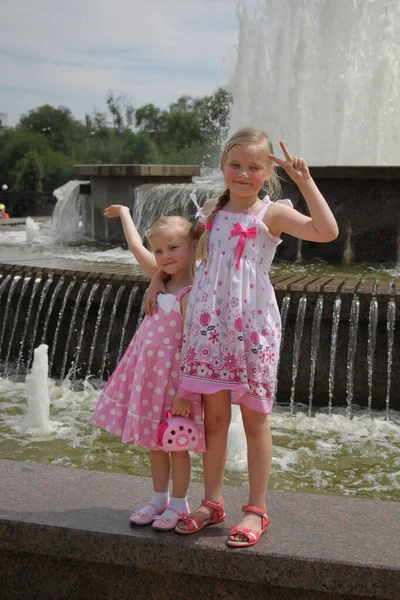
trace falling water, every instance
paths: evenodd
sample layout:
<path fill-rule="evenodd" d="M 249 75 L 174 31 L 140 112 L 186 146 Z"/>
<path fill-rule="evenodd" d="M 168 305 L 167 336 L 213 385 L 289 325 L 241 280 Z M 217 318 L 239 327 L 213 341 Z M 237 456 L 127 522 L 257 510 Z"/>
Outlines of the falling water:
<path fill-rule="evenodd" d="M 81 299 L 85 291 L 87 286 L 87 282 L 85 281 L 80 285 L 76 298 L 71 318 L 68 333 L 63 359 L 62 365 L 60 373 L 60 380 L 62 381 L 64 378 L 70 343 L 72 334 L 74 329 L 77 312 L 80 304 Z"/>
<path fill-rule="evenodd" d="M 358 297 L 354 295 L 351 306 L 349 321 L 349 335 L 347 361 L 347 395 L 346 399 L 347 405 L 346 411 L 348 416 L 351 417 L 352 413 L 353 388 L 354 384 L 354 368 L 357 345 L 360 301 Z"/>
<path fill-rule="evenodd" d="M 146 292 L 143 296 L 139 312 L 137 322 L 136 328 L 137 327 L 138 329 L 141 324 L 145 315 L 145 308 Z"/>
<path fill-rule="evenodd" d="M 121 334 L 120 344 L 118 353 L 117 364 L 120 361 L 124 347 L 124 340 L 126 331 L 126 327 L 129 319 L 131 315 L 131 311 L 133 303 L 140 289 L 140 286 L 134 286 L 131 290 L 128 300 L 124 318 Z"/>
<path fill-rule="evenodd" d="M 120 300 L 121 296 L 125 289 L 125 285 L 121 285 L 119 288 L 115 298 L 112 310 L 109 324 L 103 349 L 103 354 L 99 378 L 103 379 L 108 350 L 109 347 L 110 337 L 114 322 L 116 313 Z"/>
<path fill-rule="evenodd" d="M 35 240 L 38 236 L 40 231 L 40 227 L 39 224 L 34 221 L 31 217 L 27 217 L 26 220 L 25 232 L 26 234 L 26 241 L 29 243 Z"/>
<path fill-rule="evenodd" d="M 372 408 L 372 392 L 373 378 L 374 364 L 378 318 L 378 306 L 377 299 L 373 297 L 370 303 L 369 314 L 368 331 L 367 354 L 368 389 L 368 410 L 371 415 Z"/>
<path fill-rule="evenodd" d="M 19 322 L 19 318 L 20 310 L 23 298 L 27 287 L 32 278 L 28 275 L 26 275 L 23 280 L 22 285 L 21 292 L 18 301 L 14 317 L 11 334 L 10 336 L 7 353 L 5 359 L 5 366 L 4 371 L 6 376 L 8 373 L 8 364 L 13 341 L 17 325 Z"/>
<path fill-rule="evenodd" d="M 393 351 L 394 339 L 396 316 L 396 306 L 395 301 L 392 297 L 388 302 L 387 319 L 387 340 L 388 344 L 387 359 L 387 381 L 386 404 L 386 418 L 389 419 L 390 400 L 391 380 L 391 375 L 393 359 Z"/>
<path fill-rule="evenodd" d="M 48 353 L 47 355 L 48 346 L 44 344 L 34 350 L 34 359 L 31 371 L 26 377 L 28 392 L 27 399 L 28 405 L 27 426 L 30 431 L 34 430 L 41 433 L 48 433 L 56 430 L 56 425 L 50 421 L 50 403 L 47 380 L 48 376 Z"/>
<path fill-rule="evenodd" d="M 0 301 L 2 296 L 2 295 L 7 285 L 11 278 L 11 276 L 9 273 L 0 284 Z"/>
<path fill-rule="evenodd" d="M 76 282 L 75 278 L 70 281 L 70 282 L 65 293 L 60 311 L 58 317 L 56 328 L 53 340 L 50 360 L 49 371 L 51 374 L 55 352 L 61 323 L 66 305 L 70 294 Z"/>
<path fill-rule="evenodd" d="M 329 392 L 328 413 L 331 414 L 332 410 L 335 375 L 335 370 L 336 356 L 337 346 L 338 332 L 340 320 L 341 304 L 341 298 L 337 297 L 334 302 L 333 308 L 330 353 L 329 383 Z"/>
<path fill-rule="evenodd" d="M 10 302 L 16 287 L 21 278 L 20 274 L 13 277 L 13 280 L 9 289 L 6 305 L 4 310 L 0 311 L 3 313 L 3 321 L 1 333 L 0 338 L 0 356 L 1 352 L 3 341 L 6 325 L 9 310 Z"/>
<path fill-rule="evenodd" d="M 80 325 L 80 333 L 75 355 L 73 362 L 74 367 L 73 372 L 73 379 L 77 379 L 76 378 L 79 362 L 80 353 L 86 324 L 87 319 L 90 307 L 93 301 L 95 295 L 100 284 L 97 280 L 93 285 L 91 289 L 87 300 L 83 317 L 82 321 Z"/>
<path fill-rule="evenodd" d="M 283 299 L 281 307 L 281 329 L 280 350 L 284 347 L 283 346 L 285 333 L 287 317 L 288 312 L 290 303 L 290 294 L 286 294 Z M 274 404 L 276 399 L 278 386 L 278 380 L 280 361 L 281 351 L 278 352 L 277 374 L 274 392 Z"/>
<path fill-rule="evenodd" d="M 65 243 L 76 242 L 82 240 L 81 215 L 81 210 L 82 198 L 80 195 L 80 188 L 81 184 L 86 182 L 76 180 L 72 180 L 54 191 L 54 196 L 58 199 L 52 215 L 51 228 L 51 234 L 57 241 Z"/>
<path fill-rule="evenodd" d="M 317 358 L 319 345 L 321 322 L 323 306 L 323 296 L 319 294 L 315 305 L 312 325 L 311 338 L 310 374 L 309 395 L 309 407 L 308 411 L 310 417 L 312 413 L 313 393 Z"/>
<path fill-rule="evenodd" d="M 400 3 L 393 0 L 309 0 L 305 1 L 281 0 L 265 0 L 251 17 L 244 1 L 238 3 L 239 38 L 235 71 L 229 86 L 234 98 L 230 123 L 231 133 L 240 127 L 249 124 L 267 131 L 274 142 L 283 139 L 294 152 L 306 156 L 311 165 L 399 165 L 400 161 L 399 125 L 400 121 L 399 80 L 398 58 L 400 54 Z"/>
<path fill-rule="evenodd" d="M 295 387 L 298 371 L 298 367 L 300 352 L 303 331 L 305 314 L 306 307 L 307 303 L 307 298 L 304 294 L 299 301 L 298 309 L 295 326 L 295 334 L 293 348 L 293 359 L 292 378 L 290 402 L 290 411 L 293 416 L 294 414 Z"/>
<path fill-rule="evenodd" d="M 17 362 L 17 366 L 16 371 L 18 373 L 22 363 L 22 359 L 25 340 L 27 333 L 29 325 L 32 310 L 35 297 L 39 286 L 42 280 L 42 274 L 40 273 L 35 277 L 31 294 L 27 313 L 24 326 L 23 333 L 20 344 L 20 350 Z"/>
<path fill-rule="evenodd" d="M 91 375 L 91 369 L 97 338 L 102 316 L 103 314 L 105 305 L 109 295 L 112 288 L 112 284 L 108 283 L 105 288 L 102 295 L 98 312 L 97 316 L 96 323 L 91 345 L 86 377 L 87 376 Z"/>
<path fill-rule="evenodd" d="M 33 329 L 30 349 L 29 351 L 27 364 L 28 368 L 31 363 L 36 336 L 38 327 L 40 313 L 44 302 L 47 296 L 48 291 L 50 287 L 53 282 L 52 274 L 50 274 L 43 287 L 40 298 L 39 305 L 36 311 L 35 320 Z"/>
<path fill-rule="evenodd" d="M 63 275 L 59 280 L 53 293 L 46 313 L 46 317 L 42 333 L 41 344 L 45 343 L 48 326 L 55 302 L 58 296 L 58 294 L 65 281 L 65 277 Z"/>
<path fill-rule="evenodd" d="M 204 184 L 200 187 L 192 184 L 165 184 L 154 186 L 143 185 L 135 188 L 134 194 L 135 198 L 134 205 L 133 218 L 136 226 L 141 235 L 144 236 L 146 232 L 160 216 L 177 215 L 187 218 L 189 218 L 196 213 L 195 207 L 190 197 L 190 193 L 196 193 L 198 202 L 202 205 L 205 200 L 211 197 L 219 196 L 223 188 L 223 183 L 219 184 Z"/>

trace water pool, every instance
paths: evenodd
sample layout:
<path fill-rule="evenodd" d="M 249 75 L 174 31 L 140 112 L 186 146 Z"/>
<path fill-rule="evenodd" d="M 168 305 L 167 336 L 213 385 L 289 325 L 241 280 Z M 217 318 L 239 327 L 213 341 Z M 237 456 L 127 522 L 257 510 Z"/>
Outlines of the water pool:
<path fill-rule="evenodd" d="M 393 411 L 389 422 L 380 414 L 369 416 L 362 410 L 354 409 L 352 419 L 348 418 L 343 410 L 329 416 L 322 411 L 311 417 L 307 416 L 305 407 L 297 406 L 294 417 L 283 407 L 279 407 L 270 417 L 274 446 L 273 463 L 269 489 L 284 491 L 329 494 L 400 502 L 400 414 Z M 27 383 L 0 378 L 0 458 L 35 462 L 44 464 L 143 476 L 150 476 L 150 471 L 147 450 L 121 444 L 118 438 L 98 429 L 90 420 L 99 392 L 88 380 L 79 391 L 74 390 L 67 379 L 61 386 L 49 379 L 50 416 L 55 428 L 53 433 L 46 434 L 26 429 L 27 405 Z M 229 437 L 229 455 L 225 480 L 228 485 L 241 486 L 247 483 L 244 437 L 238 413 L 234 412 Z M 193 455 L 193 481 L 202 482 L 201 460 L 199 456 Z"/>

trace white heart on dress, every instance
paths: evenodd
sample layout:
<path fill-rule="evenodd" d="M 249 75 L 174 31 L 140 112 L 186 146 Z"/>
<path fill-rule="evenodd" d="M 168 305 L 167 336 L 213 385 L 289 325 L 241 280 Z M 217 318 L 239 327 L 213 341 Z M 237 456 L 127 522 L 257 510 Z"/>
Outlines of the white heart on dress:
<path fill-rule="evenodd" d="M 157 295 L 157 302 L 160 308 L 167 314 L 168 314 L 173 310 L 179 314 L 180 314 L 180 304 L 176 299 L 175 295 L 169 293 L 165 294 L 161 293 Z"/>

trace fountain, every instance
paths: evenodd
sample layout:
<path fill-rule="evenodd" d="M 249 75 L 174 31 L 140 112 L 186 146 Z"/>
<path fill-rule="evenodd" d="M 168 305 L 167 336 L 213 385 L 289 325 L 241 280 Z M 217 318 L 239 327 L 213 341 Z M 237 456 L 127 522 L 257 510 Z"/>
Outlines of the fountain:
<path fill-rule="evenodd" d="M 356 98 L 349 90 L 353 82 L 352 59 L 358 63 L 365 49 L 351 50 L 371 17 L 379 21 L 374 36 L 384 36 L 387 43 L 366 63 L 373 74 L 384 64 L 388 70 L 395 68 L 393 56 L 398 44 L 387 21 L 397 22 L 399 11 L 391 2 L 345 3 L 341 14 L 322 1 L 288 7 L 288 1 L 270 1 L 250 19 L 244 3 L 237 5 L 240 30 L 237 65 L 230 84 L 234 99 L 231 129 L 248 122 L 269 129 L 273 137 L 284 137 L 289 145 L 301 149 L 311 145 L 311 162 L 322 170 L 322 165 L 363 164 L 365 169 L 380 157 L 382 165 L 399 159 L 392 129 L 379 138 L 389 142 L 374 155 L 364 154 L 363 163 L 358 162 L 359 148 L 352 157 L 340 151 L 346 146 L 329 130 L 330 120 L 315 124 L 320 135 L 316 141 L 309 121 L 318 118 L 313 88 L 305 84 L 317 68 L 324 76 L 321 100 L 349 133 L 345 118 L 352 117 L 356 139 L 367 116 L 356 122 L 350 102 Z M 378 409 L 388 421 L 400 407 L 400 349 L 395 342 L 399 319 L 400 282 L 389 270 L 353 276 L 323 265 L 308 274 L 298 261 L 316 255 L 312 245 L 288 239 L 278 248 L 277 259 L 296 263 L 272 272 L 271 278 L 281 310 L 282 333 L 276 405 L 288 409 L 293 418 L 305 411 L 310 417 L 322 407 L 330 416 L 343 409 L 349 418 L 357 414 L 361 405 L 370 416 Z M 20 378 L 29 373 L 37 345 L 49 346 L 49 374 L 57 381 L 69 380 L 79 390 L 89 378 L 99 387 L 114 368 L 141 318 L 142 299 L 148 281 L 132 262 L 122 264 L 65 260 L 40 257 L 5 261 L 0 270 L 0 302 L 4 308 L 0 317 L 0 371 L 5 377 Z M 58 200 L 48 233 L 63 243 L 76 243 L 85 237 L 112 240 L 121 234 L 120 224 L 102 219 L 100 210 L 125 188 L 132 199 L 133 217 L 142 235 L 161 214 L 181 214 L 193 220 L 195 209 L 189 197 L 194 190 L 200 203 L 219 193 L 222 185 L 220 177 L 198 178 L 199 168 L 149 165 L 86 165 L 76 168 L 91 181 L 71 181 L 54 193 Z M 330 189 L 340 190 L 340 202 L 336 206 L 343 233 L 347 261 L 360 257 L 357 225 L 344 226 L 354 209 L 354 199 L 345 197 L 351 187 L 348 179 L 342 180 L 344 166 L 339 166 L 339 179 L 330 170 Z M 334 46 L 315 52 L 325 44 L 319 33 L 329 25 L 341 33 L 341 66 L 333 62 Z M 396 119 L 398 114 L 396 78 L 384 108 Z M 318 246 L 318 251 L 335 262 L 340 241 Z M 279 36 L 275 25 L 286 10 L 291 17 L 287 28 Z M 239 463 L 244 444 L 232 444 L 231 464 Z M 33 245 L 38 243 L 38 227 L 29 222 L 26 229 Z M 284 191 L 300 207 L 303 202 L 285 180 Z M 289 110 L 295 115 L 296 127 L 286 130 L 284 115 Z M 286 84 L 294 72 L 291 95 L 277 88 L 277 82 Z M 337 145 L 318 146 L 323 137 L 334 138 Z M 278 100 L 265 106 L 262 98 L 271 95 Z M 259 83 L 260 94 L 252 95 L 254 80 Z M 235 416 L 232 431 L 240 430 L 239 418 Z M 394 187 L 383 195 L 392 203 Z M 355 33 L 349 24 L 360 14 Z M 332 100 L 335 80 L 342 85 Z M 307 36 L 313 38 L 314 50 L 308 47 Z M 302 64 L 305 70 L 301 78 L 298 72 Z M 374 89 L 374 98 L 383 92 Z M 277 78 L 277 70 L 287 75 Z"/>
<path fill-rule="evenodd" d="M 400 76 L 398 64 L 400 53 L 400 5 L 390 0 L 340 0 L 333 2 L 322 0 L 265 0 L 250 16 L 246 2 L 238 2 L 237 12 L 240 28 L 236 67 L 229 85 L 234 98 L 230 124 L 231 133 L 248 124 L 267 130 L 276 143 L 282 139 L 295 154 L 305 156 L 311 166 L 400 166 Z"/>
<path fill-rule="evenodd" d="M 398 259 L 398 202 L 399 170 L 398 36 L 400 8 L 391 0 L 315 1 L 265 0 L 264 7 L 251 19 L 243 1 L 238 4 L 240 34 L 237 65 L 230 84 L 235 98 L 231 128 L 250 123 L 267 129 L 274 140 L 283 138 L 292 150 L 307 157 L 315 177 L 334 210 L 342 232 L 339 241 L 318 247 L 286 238 L 277 253 L 279 265 L 271 274 L 282 318 L 281 352 L 275 410 L 271 416 L 275 450 L 270 489 L 322 493 L 398 501 L 399 471 L 400 350 L 398 342 L 400 287 L 399 271 L 393 267 Z M 126 544 L 128 559 L 117 568 L 136 566 L 144 538 L 160 557 L 154 581 L 159 582 L 168 556 L 149 534 L 120 532 L 103 551 L 116 527 L 111 520 L 131 503 L 132 482 L 125 483 L 129 499 L 118 505 L 121 484 L 114 473 L 150 475 L 148 462 L 140 449 L 122 446 L 117 439 L 91 426 L 90 417 L 104 379 L 110 374 L 143 316 L 143 296 L 148 281 L 131 261 L 111 262 L 97 254 L 98 262 L 72 259 L 65 245 L 55 259 L 32 252 L 38 236 L 25 252 L 0 260 L 0 396 L 4 403 L 1 422 L 3 458 L 112 472 L 104 506 L 99 510 L 100 481 L 108 481 L 105 474 L 90 473 L 84 484 L 74 485 L 84 471 L 68 472 L 65 485 L 48 469 L 59 488 L 55 510 L 37 514 L 29 507 L 10 517 L 12 562 L 17 562 L 19 552 L 36 555 L 50 531 L 51 540 L 40 559 L 48 561 L 56 546 L 57 568 L 36 568 L 36 573 L 60 572 L 64 555 L 80 567 L 84 542 L 93 532 L 93 511 L 97 511 L 95 536 L 104 533 L 101 545 L 94 536 L 86 553 L 91 561 L 94 547 L 113 558 L 115 547 L 121 560 L 121 538 Z M 288 598 L 294 584 L 304 588 L 297 597 L 332 597 L 330 593 L 396 598 L 396 573 L 387 523 L 393 524 L 394 504 L 374 503 L 371 508 L 331 503 L 332 498 L 283 494 L 274 502 L 274 491 L 269 496 L 277 535 L 263 539 L 256 554 L 241 555 L 235 574 L 243 561 L 256 556 L 257 564 L 248 562 L 249 585 L 254 586 L 254 573 L 273 574 L 272 595 L 278 572 Z M 200 203 L 220 190 L 220 181 L 191 181 L 199 169 L 135 165 L 85 165 L 76 170 L 91 183 L 71 182 L 60 194 L 52 229 L 68 243 L 82 238 L 111 242 L 122 241 L 120 225 L 102 220 L 102 208 L 122 196 L 132 205 L 133 216 L 142 234 L 160 214 L 179 213 L 192 219 L 195 213 L 188 196 L 195 190 Z M 229 434 L 230 449 L 226 482 L 237 487 L 246 483 L 243 432 L 236 409 Z M 31 523 L 46 523 L 36 533 L 33 551 L 29 545 L 29 529 L 20 546 L 15 541 L 24 526 L 24 510 Z M 231 553 L 212 554 L 208 544 L 206 553 L 217 565 L 226 560 L 225 580 L 235 558 Z M 289 182 L 283 181 L 284 193 L 303 211 L 305 205 Z M 183 546 L 190 555 L 190 578 L 203 540 L 200 536 L 196 548 Z M 202 475 L 199 457 L 194 458 L 193 481 L 201 482 Z M 20 480 L 30 496 L 29 468 L 24 467 Z M 24 417 L 28 397 L 30 434 L 19 426 Z M 97 556 L 82 572 L 91 573 L 97 561 L 103 569 L 104 556 Z M 315 549 L 329 543 L 321 553 L 309 550 L 312 532 L 316 531 Z M 376 514 L 377 524 L 373 541 L 365 541 Z M 266 569 L 259 569 L 266 547 L 271 549 Z M 352 529 L 360 514 L 368 514 L 359 531 Z M 325 567 L 335 575 L 323 579 L 317 570 Z M 59 508 L 62 491 L 72 504 Z M 358 265 L 364 262 L 386 263 L 384 268 Z M 59 524 L 66 541 L 57 546 Z M 32 436 L 34 429 L 46 432 L 42 440 Z M 214 586 L 221 575 L 207 571 Z M 308 272 L 303 262 L 319 260 Z M 322 85 L 309 83 L 316 72 Z M 340 551 L 339 560 L 333 559 L 336 542 Z M 88 504 L 79 504 L 88 488 Z M 235 594 L 241 590 L 239 576 L 234 587 Z M 301 537 L 300 551 L 296 546 L 296 534 Z M 167 174 L 178 178 L 172 186 Z M 53 420 L 49 423 L 49 395 Z M 137 493 L 147 484 L 142 478 Z M 87 512 L 89 521 L 79 528 Z M 50 352 L 47 379 L 47 345 Z M 367 574 L 364 563 L 373 564 Z M 376 547 L 377 561 L 370 556 Z M 66 221 L 73 225 L 64 231 Z"/>
<path fill-rule="evenodd" d="M 48 357 L 47 353 L 48 347 L 45 343 L 34 350 L 34 358 L 31 372 L 27 375 L 26 379 L 28 391 L 27 398 L 28 403 L 27 422 L 27 434 L 36 433 L 44 434 L 54 432 L 57 426 L 50 420 L 50 402 L 47 379 L 48 375 Z"/>

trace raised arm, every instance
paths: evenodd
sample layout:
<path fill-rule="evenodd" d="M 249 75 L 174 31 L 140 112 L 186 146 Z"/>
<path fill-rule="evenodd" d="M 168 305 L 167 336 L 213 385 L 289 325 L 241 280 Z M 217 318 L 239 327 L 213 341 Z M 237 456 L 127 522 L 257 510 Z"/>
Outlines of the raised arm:
<path fill-rule="evenodd" d="M 121 205 L 111 205 L 104 210 L 104 217 L 111 218 L 120 217 L 126 240 L 130 249 L 141 267 L 149 277 L 152 277 L 158 269 L 154 256 L 148 249 L 146 249 L 133 221 L 128 207 Z"/>
<path fill-rule="evenodd" d="M 329 206 L 311 176 L 307 165 L 304 159 L 291 156 L 284 143 L 280 142 L 281 147 L 285 157 L 284 161 L 273 155 L 269 155 L 272 160 L 283 168 L 297 185 L 307 204 L 311 217 L 304 215 L 292 208 L 281 204 L 272 204 L 265 217 L 271 233 L 278 236 L 283 232 L 287 233 L 301 239 L 318 242 L 330 242 L 338 237 L 338 227 L 334 216 Z"/>

